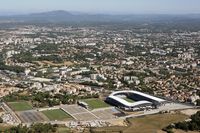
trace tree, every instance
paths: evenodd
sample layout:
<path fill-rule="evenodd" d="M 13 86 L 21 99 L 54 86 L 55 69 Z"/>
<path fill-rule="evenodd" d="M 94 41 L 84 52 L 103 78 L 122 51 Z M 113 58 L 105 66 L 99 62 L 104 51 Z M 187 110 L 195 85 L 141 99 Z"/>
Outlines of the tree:
<path fill-rule="evenodd" d="M 3 123 L 3 120 L 0 116 L 0 123 Z"/>
<path fill-rule="evenodd" d="M 175 124 L 175 128 L 185 130 L 185 131 L 192 130 L 190 131 L 198 130 L 196 131 L 200 130 L 200 111 L 197 112 L 197 113 L 191 116 L 191 121 L 187 122 L 179 122 Z"/>
<path fill-rule="evenodd" d="M 189 130 L 188 123 L 186 122 L 180 122 L 176 124 L 176 128 L 179 129 L 181 129 L 187 131 Z"/>
<path fill-rule="evenodd" d="M 38 124 L 34 124 L 29 127 L 24 126 L 20 125 L 19 125 L 15 127 L 11 127 L 10 129 L 6 130 L 6 132 L 13 133 L 53 133 L 57 131 L 57 127 L 59 126 L 55 125 L 48 124 L 36 123 Z"/>
<path fill-rule="evenodd" d="M 196 100 L 196 105 L 199 106 L 200 106 L 200 99 Z"/>

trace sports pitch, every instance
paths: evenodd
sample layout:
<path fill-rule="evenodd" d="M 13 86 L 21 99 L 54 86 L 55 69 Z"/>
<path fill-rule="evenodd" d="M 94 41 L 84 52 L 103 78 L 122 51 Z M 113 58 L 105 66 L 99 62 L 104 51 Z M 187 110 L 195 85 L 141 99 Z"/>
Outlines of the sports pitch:
<path fill-rule="evenodd" d="M 73 118 L 68 114 L 62 110 L 60 109 L 55 109 L 53 110 L 48 110 L 42 111 L 43 114 L 48 117 L 49 120 L 62 120 L 60 121 L 64 120 L 68 120 Z"/>
<path fill-rule="evenodd" d="M 94 109 L 103 108 L 110 107 L 110 105 L 109 105 L 103 101 L 99 99 L 91 98 L 93 99 L 86 99 L 81 101 L 83 101 L 89 105 L 89 108 Z"/>
<path fill-rule="evenodd" d="M 126 98 L 122 98 L 126 101 L 132 103 L 136 102 L 135 101 L 129 98 L 125 97 Z"/>
<path fill-rule="evenodd" d="M 24 101 L 19 101 L 21 102 L 9 102 L 8 105 L 15 111 L 24 111 L 33 109 L 33 108 L 28 102 Z"/>

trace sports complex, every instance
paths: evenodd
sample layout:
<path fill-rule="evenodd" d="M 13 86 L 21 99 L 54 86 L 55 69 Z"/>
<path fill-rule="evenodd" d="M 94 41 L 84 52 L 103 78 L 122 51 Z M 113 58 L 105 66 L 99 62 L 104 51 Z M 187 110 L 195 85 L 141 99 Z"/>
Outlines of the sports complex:
<path fill-rule="evenodd" d="M 59 124 L 65 122 L 77 122 L 81 121 L 90 122 L 98 120 L 113 120 L 119 118 L 123 119 L 132 117 L 158 113 L 161 111 L 176 110 L 192 108 L 194 107 L 192 106 L 176 103 L 171 103 L 170 101 L 147 94 L 141 92 L 130 90 L 125 90 L 123 91 L 116 91 L 112 93 L 104 99 L 96 98 L 83 99 L 77 104 L 67 105 L 60 105 L 52 107 L 36 108 L 32 106 L 31 102 L 27 101 L 21 101 L 2 103 L 2 107 L 7 114 L 11 114 L 6 118 L 10 118 L 12 115 L 12 120 L 18 123 L 22 123 L 29 124 L 36 122 L 50 122 Z"/>
<path fill-rule="evenodd" d="M 114 92 L 107 97 L 105 101 L 109 104 L 110 104 L 119 108 L 129 111 L 134 111 L 147 109 L 156 108 L 167 102 L 166 100 L 149 95 L 141 92 L 129 90 L 124 90 L 126 91 L 118 91 Z"/>

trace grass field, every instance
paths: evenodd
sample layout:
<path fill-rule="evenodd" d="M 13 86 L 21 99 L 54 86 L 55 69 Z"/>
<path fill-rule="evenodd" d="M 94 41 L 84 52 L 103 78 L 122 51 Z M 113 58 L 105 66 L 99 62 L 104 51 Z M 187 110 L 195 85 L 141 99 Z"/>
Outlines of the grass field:
<path fill-rule="evenodd" d="M 94 99 L 89 99 L 81 100 L 85 102 L 90 106 L 88 107 L 92 109 L 103 108 L 111 106 L 109 105 L 103 101 L 102 100 L 93 98 Z"/>
<path fill-rule="evenodd" d="M 136 118 L 132 118 L 128 120 L 130 123 L 131 124 L 127 127 L 109 127 L 92 129 L 95 133 L 99 133 L 105 131 L 109 132 L 113 132 L 120 133 L 118 132 L 129 133 L 133 133 L 134 130 L 134 133 L 158 133 L 163 128 L 167 126 L 172 123 L 179 122 L 177 121 L 182 121 L 188 118 L 188 116 L 182 114 L 176 113 L 178 114 L 163 114 L 151 115 L 143 117 Z"/>
<path fill-rule="evenodd" d="M 135 101 L 129 98 L 125 97 L 123 99 L 127 101 L 127 102 L 134 103 Z"/>
<path fill-rule="evenodd" d="M 47 116 L 50 120 L 68 120 L 73 118 L 68 114 L 62 110 L 60 109 L 56 109 L 54 110 L 48 110 L 42 111 L 43 114 Z"/>
<path fill-rule="evenodd" d="M 21 102 L 9 102 L 8 105 L 15 111 L 22 111 L 31 110 L 33 108 L 28 102 L 24 101 L 19 101 Z"/>

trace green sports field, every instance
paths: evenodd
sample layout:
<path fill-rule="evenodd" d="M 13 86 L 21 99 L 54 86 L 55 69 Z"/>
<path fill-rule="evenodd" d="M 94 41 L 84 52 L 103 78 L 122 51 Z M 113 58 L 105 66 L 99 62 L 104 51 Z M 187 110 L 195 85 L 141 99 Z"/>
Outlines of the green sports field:
<path fill-rule="evenodd" d="M 42 111 L 43 114 L 49 118 L 49 120 L 68 120 L 73 118 L 68 114 L 62 110 L 60 109 L 55 109 L 53 110 L 48 110 Z"/>
<path fill-rule="evenodd" d="M 122 98 L 128 102 L 133 103 L 135 102 L 135 101 L 129 98 L 125 97 L 126 98 Z"/>
<path fill-rule="evenodd" d="M 109 105 L 100 99 L 97 99 L 94 98 L 90 99 L 81 100 L 83 101 L 89 105 L 89 108 L 94 109 L 102 108 L 109 107 L 111 106 Z"/>
<path fill-rule="evenodd" d="M 15 111 L 23 111 L 30 110 L 34 107 L 30 106 L 32 105 L 25 101 L 21 101 L 19 102 L 9 102 L 8 105 Z"/>

